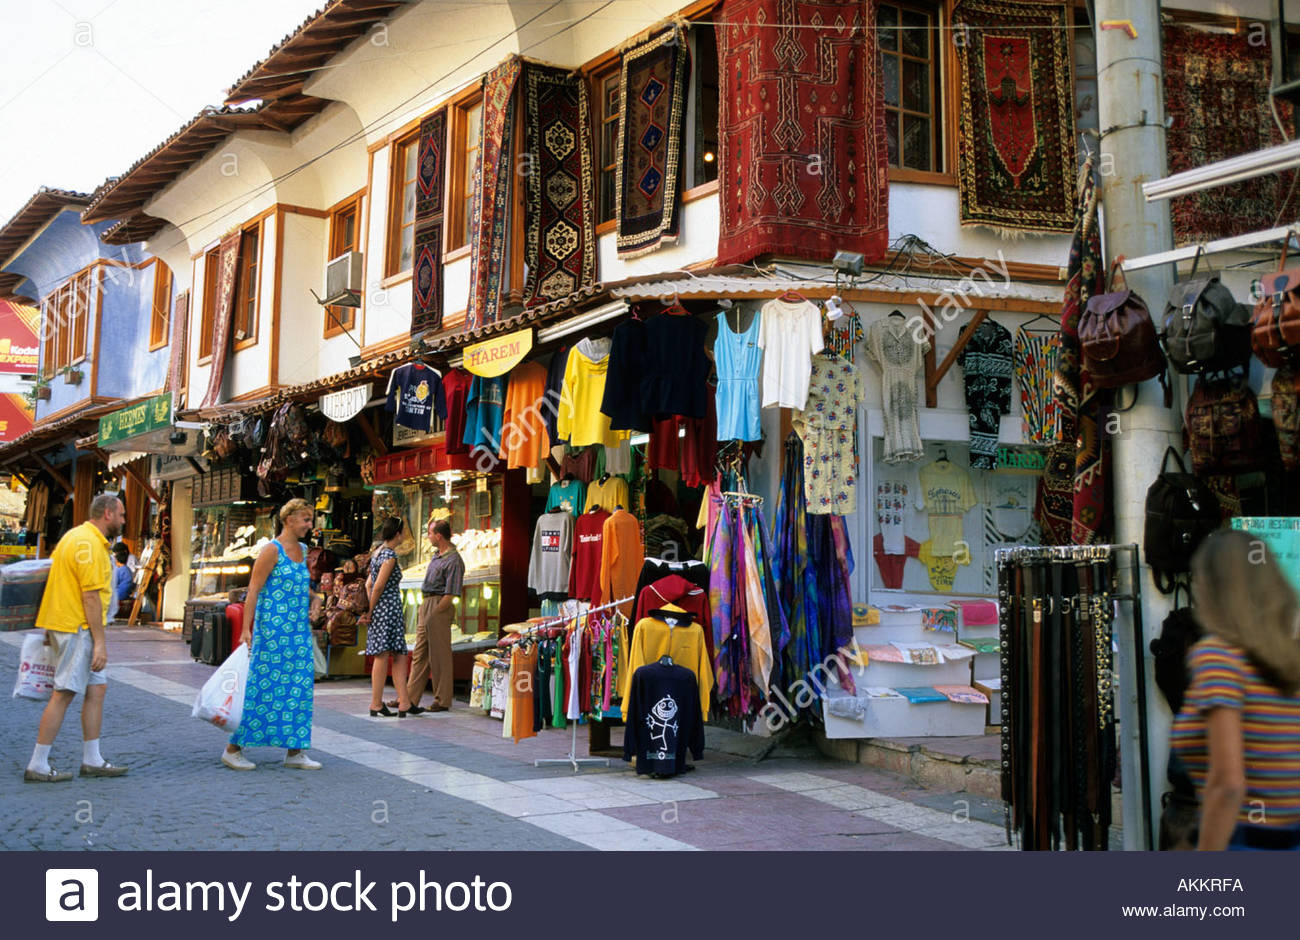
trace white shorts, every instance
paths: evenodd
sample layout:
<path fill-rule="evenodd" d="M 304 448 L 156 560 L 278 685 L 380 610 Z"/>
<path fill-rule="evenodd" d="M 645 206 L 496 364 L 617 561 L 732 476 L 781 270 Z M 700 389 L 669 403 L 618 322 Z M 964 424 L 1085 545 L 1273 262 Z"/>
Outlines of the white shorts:
<path fill-rule="evenodd" d="M 53 684 L 55 691 L 70 691 L 75 694 L 84 692 L 89 685 L 106 685 L 106 677 L 102 671 L 92 671 L 91 664 L 93 653 L 93 637 L 89 629 L 83 629 L 75 633 L 46 630 L 46 635 L 57 659 Z"/>

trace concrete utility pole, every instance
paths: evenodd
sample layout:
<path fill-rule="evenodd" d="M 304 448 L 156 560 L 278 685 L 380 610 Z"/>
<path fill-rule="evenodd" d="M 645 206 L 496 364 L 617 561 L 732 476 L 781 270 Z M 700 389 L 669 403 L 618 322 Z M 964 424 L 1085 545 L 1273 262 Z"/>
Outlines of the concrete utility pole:
<path fill-rule="evenodd" d="M 1132 258 L 1173 247 L 1169 202 L 1146 203 L 1140 185 L 1167 176 L 1165 114 L 1163 105 L 1160 6 L 1158 0 L 1096 0 L 1095 25 L 1108 20 L 1131 21 L 1138 38 L 1121 29 L 1096 30 L 1099 117 L 1102 130 L 1100 168 L 1103 243 L 1107 262 L 1121 254 Z M 1112 435 L 1115 543 L 1142 543 L 1145 491 L 1158 474 L 1165 448 L 1174 442 L 1181 420 L 1176 411 L 1164 407 L 1161 387 L 1154 380 L 1143 385 L 1134 409 L 1108 421 Z M 1122 604 L 1115 629 L 1120 641 L 1120 714 L 1128 719 L 1121 731 L 1124 842 L 1127 849 L 1145 848 L 1146 830 L 1139 782 L 1140 756 L 1136 734 L 1137 702 L 1133 631 L 1128 604 Z M 1147 643 L 1157 633 L 1170 605 L 1157 590 L 1145 564 L 1141 576 L 1150 766 L 1152 807 L 1158 815 L 1168 748 L 1169 713 L 1155 685 Z M 1162 266 L 1133 273 L 1128 283 L 1144 298 L 1158 322 L 1175 272 Z M 1127 573 L 1121 573 L 1121 585 L 1128 585 Z"/>

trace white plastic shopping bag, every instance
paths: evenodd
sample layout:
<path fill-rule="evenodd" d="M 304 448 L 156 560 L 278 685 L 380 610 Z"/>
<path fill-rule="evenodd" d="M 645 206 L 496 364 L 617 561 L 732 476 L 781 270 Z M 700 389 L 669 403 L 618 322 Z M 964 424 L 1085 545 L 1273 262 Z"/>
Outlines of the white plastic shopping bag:
<path fill-rule="evenodd" d="M 237 730 L 240 724 L 249 665 L 249 646 L 241 642 L 234 651 L 214 672 L 199 692 L 192 710 L 192 716 L 211 723 L 224 730 L 232 733 Z"/>
<path fill-rule="evenodd" d="M 18 674 L 13 693 L 13 697 L 24 697 L 39 700 L 49 699 L 52 695 L 55 670 L 57 663 L 54 648 L 45 644 L 45 631 L 38 630 L 26 634 L 22 643 Z"/>
<path fill-rule="evenodd" d="M 328 674 L 328 667 L 326 657 L 318 644 L 313 639 L 312 644 L 314 659 L 314 670 L 316 679 L 325 678 Z"/>

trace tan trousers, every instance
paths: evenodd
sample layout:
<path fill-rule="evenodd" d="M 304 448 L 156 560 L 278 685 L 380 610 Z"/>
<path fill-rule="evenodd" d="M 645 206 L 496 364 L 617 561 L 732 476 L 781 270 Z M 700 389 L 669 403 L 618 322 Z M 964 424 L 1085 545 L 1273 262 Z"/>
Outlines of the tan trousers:
<path fill-rule="evenodd" d="M 416 638 L 412 654 L 411 669 L 408 681 L 408 696 L 412 705 L 419 704 L 428 682 L 432 678 L 434 705 L 448 707 L 452 705 L 453 675 L 451 640 L 451 624 L 454 607 L 442 612 L 434 610 L 442 598 L 430 597 L 423 600 L 417 612 Z"/>

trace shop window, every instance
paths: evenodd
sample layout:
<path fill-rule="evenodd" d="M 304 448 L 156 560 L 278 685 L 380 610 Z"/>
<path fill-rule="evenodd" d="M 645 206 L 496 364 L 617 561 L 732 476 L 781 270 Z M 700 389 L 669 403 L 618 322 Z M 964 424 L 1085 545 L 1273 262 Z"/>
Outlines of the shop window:
<path fill-rule="evenodd" d="M 411 270 L 413 262 L 413 251 L 418 151 L 418 132 L 399 141 L 393 148 L 389 214 L 389 225 L 386 276 L 391 276 Z"/>
<path fill-rule="evenodd" d="M 877 7 L 878 41 L 883 72 L 888 162 L 891 167 L 906 170 L 932 172 L 945 172 L 942 129 L 942 105 L 941 32 L 938 6 L 883 3 Z"/>
<path fill-rule="evenodd" d="M 621 123 L 620 66 L 616 63 L 612 68 L 595 76 L 592 83 L 594 100 L 598 102 L 599 125 L 596 133 L 597 197 L 597 224 L 614 220 L 616 208 L 617 153 L 618 139 Z"/>
<path fill-rule="evenodd" d="M 691 38 L 695 71 L 692 82 L 693 95 L 692 160 L 692 174 L 687 188 L 697 187 L 718 179 L 718 126 L 719 71 L 715 27 L 705 24 L 692 29 Z"/>
<path fill-rule="evenodd" d="M 167 345 L 169 341 L 173 278 L 170 270 L 166 264 L 160 261 L 155 261 L 155 275 L 150 322 L 150 337 L 149 347 L 152 351 Z"/>
<path fill-rule="evenodd" d="M 451 169 L 452 187 L 447 225 L 446 247 L 453 250 L 469 244 L 469 228 L 472 217 L 472 202 L 474 194 L 474 182 L 480 150 L 482 126 L 482 100 L 479 96 L 452 107 L 453 159 Z"/>
<path fill-rule="evenodd" d="M 329 241 L 329 259 L 337 258 L 346 253 L 358 249 L 360 196 L 348 201 L 331 213 Z M 325 338 L 335 336 L 354 327 L 356 308 L 348 306 L 331 306 L 326 308 L 324 331 Z"/>
<path fill-rule="evenodd" d="M 213 351 L 213 325 L 215 321 L 217 286 L 220 271 L 219 260 L 219 248 L 213 248 L 204 255 L 204 265 L 203 297 L 199 328 L 198 351 L 200 361 L 210 357 Z"/>
<path fill-rule="evenodd" d="M 234 338 L 238 348 L 254 345 L 257 340 L 260 252 L 260 222 L 244 231 L 241 238 L 233 315 Z"/>

